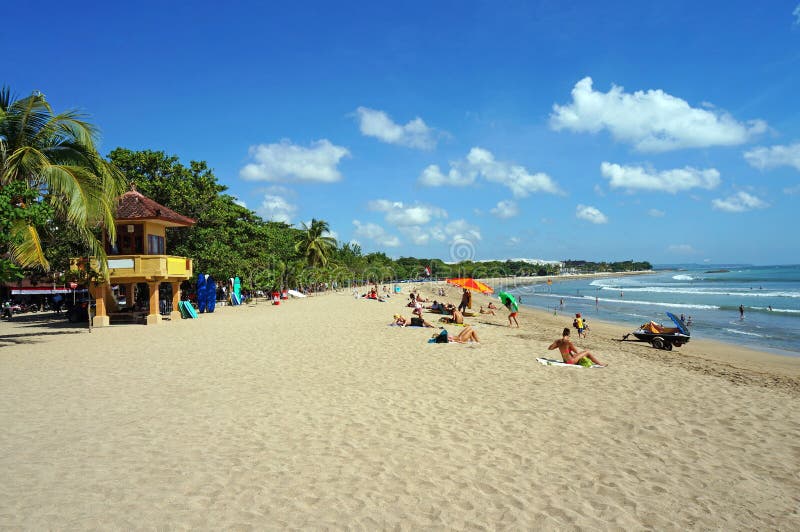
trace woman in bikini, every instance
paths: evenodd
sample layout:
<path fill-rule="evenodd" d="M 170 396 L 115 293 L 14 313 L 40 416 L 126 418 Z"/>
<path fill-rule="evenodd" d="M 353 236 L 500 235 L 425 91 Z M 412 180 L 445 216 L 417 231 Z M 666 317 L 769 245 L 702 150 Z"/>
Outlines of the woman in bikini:
<path fill-rule="evenodd" d="M 449 342 L 462 343 L 467 343 L 471 342 L 480 343 L 479 338 L 476 332 L 472 327 L 468 325 L 454 337 L 455 336 L 449 336 L 448 339 Z M 436 338 L 441 333 L 436 333 L 432 338 Z"/>
<path fill-rule="evenodd" d="M 607 366 L 601 362 L 589 351 L 583 351 L 579 352 L 569 338 L 570 334 L 570 328 L 563 328 L 562 338 L 554 341 L 548 348 L 550 350 L 559 349 L 563 360 L 567 364 L 580 364 L 582 359 L 586 358 L 592 363 L 601 366 Z"/>

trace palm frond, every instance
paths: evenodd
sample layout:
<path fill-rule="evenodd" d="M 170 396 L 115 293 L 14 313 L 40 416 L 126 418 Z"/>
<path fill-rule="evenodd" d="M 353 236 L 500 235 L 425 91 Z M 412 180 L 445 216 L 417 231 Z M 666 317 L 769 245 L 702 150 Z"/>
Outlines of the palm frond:
<path fill-rule="evenodd" d="M 10 233 L 9 251 L 14 261 L 22 267 L 40 266 L 45 270 L 49 270 L 49 263 L 44 254 L 38 232 L 35 227 L 28 224 L 21 220 L 17 220 L 11 224 Z"/>

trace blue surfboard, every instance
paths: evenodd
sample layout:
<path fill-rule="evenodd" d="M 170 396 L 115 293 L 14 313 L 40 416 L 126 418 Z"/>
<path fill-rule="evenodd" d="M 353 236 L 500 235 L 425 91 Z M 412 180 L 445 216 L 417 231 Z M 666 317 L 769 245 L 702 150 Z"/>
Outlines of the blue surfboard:
<path fill-rule="evenodd" d="M 215 309 L 216 297 L 216 283 L 213 278 L 214 277 L 209 276 L 206 282 L 206 308 L 207 312 L 213 313 Z"/>

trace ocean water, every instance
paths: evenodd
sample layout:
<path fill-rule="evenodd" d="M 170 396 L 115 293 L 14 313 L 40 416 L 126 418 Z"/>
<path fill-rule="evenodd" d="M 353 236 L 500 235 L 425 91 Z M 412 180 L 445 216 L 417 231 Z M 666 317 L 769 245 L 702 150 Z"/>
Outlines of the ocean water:
<path fill-rule="evenodd" d="M 551 285 L 520 286 L 509 290 L 523 300 L 523 304 L 546 309 L 570 316 L 579 312 L 591 322 L 593 318 L 628 325 L 633 330 L 641 324 L 651 320 L 671 326 L 667 311 L 691 320 L 692 337 L 712 339 L 800 357 L 800 265 L 787 266 L 699 266 L 657 271 L 652 274 L 555 282 Z M 740 318 L 739 305 L 744 307 L 744 319 Z M 721 269 L 730 270 L 726 272 L 712 272 Z"/>

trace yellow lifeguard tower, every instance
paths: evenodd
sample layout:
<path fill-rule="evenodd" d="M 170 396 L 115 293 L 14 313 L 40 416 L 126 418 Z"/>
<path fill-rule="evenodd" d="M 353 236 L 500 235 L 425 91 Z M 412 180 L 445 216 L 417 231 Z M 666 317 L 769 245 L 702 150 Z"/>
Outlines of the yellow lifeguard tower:
<path fill-rule="evenodd" d="M 194 225 L 195 221 L 153 201 L 133 188 L 118 198 L 115 222 L 116 228 L 116 242 L 112 242 L 105 236 L 108 275 L 103 283 L 90 283 L 90 294 L 96 305 L 92 326 L 99 327 L 110 325 L 112 316 L 128 320 L 144 316 L 144 312 L 135 310 L 134 292 L 137 284 L 146 282 L 149 298 L 145 324 L 152 325 L 162 322 L 159 310 L 159 290 L 162 283 L 170 283 L 172 292 L 170 319 L 179 319 L 180 284 L 193 276 L 192 258 L 166 255 L 166 227 L 184 227 Z M 125 293 L 125 300 L 122 304 L 112 287 L 116 285 Z M 71 259 L 72 269 L 77 269 L 86 259 Z M 92 259 L 94 270 L 100 269 L 96 259 Z"/>

